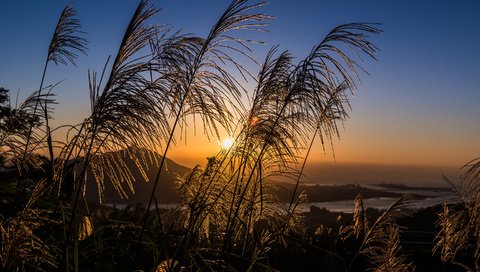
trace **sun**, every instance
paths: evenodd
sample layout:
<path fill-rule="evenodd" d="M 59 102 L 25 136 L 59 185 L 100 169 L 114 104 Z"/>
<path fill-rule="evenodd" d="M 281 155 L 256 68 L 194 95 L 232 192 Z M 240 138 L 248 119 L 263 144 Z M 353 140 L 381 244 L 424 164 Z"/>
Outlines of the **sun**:
<path fill-rule="evenodd" d="M 234 143 L 234 139 L 229 137 L 230 138 L 225 138 L 220 144 L 223 149 L 230 149 Z"/>

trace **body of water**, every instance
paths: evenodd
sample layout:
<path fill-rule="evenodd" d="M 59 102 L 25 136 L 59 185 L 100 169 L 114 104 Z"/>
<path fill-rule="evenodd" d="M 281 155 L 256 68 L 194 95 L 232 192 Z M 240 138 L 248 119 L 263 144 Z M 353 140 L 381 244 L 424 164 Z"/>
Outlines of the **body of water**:
<path fill-rule="evenodd" d="M 374 189 L 405 194 L 407 193 L 428 196 L 424 199 L 413 199 L 410 204 L 411 209 L 419 209 L 433 206 L 444 203 L 455 202 L 455 197 L 454 192 L 442 190 L 409 190 L 387 189 L 377 186 L 362 186 Z M 354 200 L 340 200 L 342 201 L 320 202 L 315 202 L 304 204 L 301 209 L 306 212 L 310 210 L 310 206 L 313 206 L 326 209 L 333 212 L 338 212 L 353 213 L 354 207 Z M 376 197 L 374 198 L 364 199 L 363 201 L 365 209 L 369 207 L 379 209 L 386 209 L 399 198 L 393 197 Z"/>
<path fill-rule="evenodd" d="M 417 209 L 429 207 L 447 202 L 455 202 L 455 196 L 453 192 L 447 190 L 427 189 L 423 190 L 413 189 L 400 189 L 384 188 L 379 186 L 369 185 L 362 185 L 362 187 L 367 187 L 373 189 L 404 194 L 413 194 L 427 196 L 423 199 L 413 199 L 410 204 L 411 209 Z M 299 207 L 301 212 L 306 212 L 310 211 L 310 207 L 313 206 L 326 209 L 333 212 L 337 212 L 352 213 L 354 209 L 354 199 L 349 200 L 345 200 L 325 202 L 312 202 L 304 204 Z M 382 210 L 387 208 L 399 198 L 394 197 L 376 197 L 363 200 L 364 206 L 366 208 L 370 207 Z M 169 203 L 167 204 L 160 204 L 157 206 L 161 209 L 171 209 L 179 206 L 175 203 Z M 104 204 L 107 206 L 123 209 L 130 205 L 127 204 Z"/>

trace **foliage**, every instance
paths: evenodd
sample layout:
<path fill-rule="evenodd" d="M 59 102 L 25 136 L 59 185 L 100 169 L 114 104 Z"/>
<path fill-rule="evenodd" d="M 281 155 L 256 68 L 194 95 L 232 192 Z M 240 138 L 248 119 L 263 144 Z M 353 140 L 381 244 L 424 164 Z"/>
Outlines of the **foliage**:
<path fill-rule="evenodd" d="M 12 271 L 20 269 L 24 270 L 39 269 L 43 271 L 47 271 L 56 267 L 52 245 L 49 245 L 36 234 L 40 228 L 47 225 L 55 224 L 44 215 L 42 211 L 29 209 L 26 209 L 17 215 L 0 221 L 1 244 L 0 251 L 0 266 L 3 271 Z"/>
<path fill-rule="evenodd" d="M 49 103 L 53 102 L 52 96 L 49 94 L 40 95 L 39 92 L 35 92 L 25 99 L 26 100 L 18 106 L 12 107 L 9 90 L 0 87 L 0 142 L 2 149 L 0 155 L 2 168 L 9 168 L 15 165 L 19 171 L 27 170 L 32 167 L 39 168 L 43 162 L 42 159 L 34 150 L 42 150 L 46 144 L 42 141 L 41 134 L 37 132 L 29 133 L 30 126 L 38 130 L 44 120 L 41 115 L 35 113 L 35 103 Z M 24 152 L 28 141 L 35 142 L 35 146 L 28 149 L 28 156 L 24 156 Z"/>
<path fill-rule="evenodd" d="M 480 172 L 480 160 L 476 159 L 464 166 L 467 170 L 465 174 L 458 185 L 457 185 L 445 178 L 456 190 L 458 198 L 455 204 L 443 204 L 443 211 L 438 214 L 438 221 L 439 231 L 436 238 L 437 243 L 434 249 L 434 253 L 439 250 L 441 255 L 442 261 L 452 263 L 458 265 L 468 271 L 480 271 Z M 463 258 L 459 256 L 463 254 Z"/>
<path fill-rule="evenodd" d="M 371 264 L 370 271 L 413 271 L 414 267 L 401 252 L 400 239 L 400 228 L 396 222 L 400 218 L 408 214 L 408 206 L 411 196 L 407 195 L 402 196 L 383 212 L 379 214 L 377 218 L 372 220 L 368 216 L 367 211 L 364 207 L 362 195 L 358 195 L 355 201 L 355 207 L 353 215 L 353 224 L 341 229 L 339 234 L 343 241 L 353 238 L 360 242 L 357 249 L 350 262 L 348 269 L 353 268 L 354 264 L 358 263 L 361 255 L 365 256 Z"/>
<path fill-rule="evenodd" d="M 3 270 L 114 271 L 118 270 L 193 271 L 273 271 L 284 268 L 277 264 L 291 256 L 315 257 L 335 263 L 335 269 L 354 270 L 352 264 L 375 271 L 406 271 L 414 269 L 401 249 L 401 229 L 395 221 L 404 215 L 410 198 L 404 196 L 374 219 L 366 215 L 361 197 L 356 199 L 353 224 L 345 226 L 338 217 L 336 229 L 321 225 L 314 234 L 307 231 L 299 208 L 309 197 L 300 192 L 304 166 L 316 138 L 320 138 L 323 148 L 339 135 L 339 126 L 348 119 L 349 99 L 363 73 L 362 58 L 374 59 L 378 49 L 371 43 L 369 35 L 381 33 L 376 24 L 354 23 L 337 26 L 315 45 L 306 57 L 297 62 L 289 52 L 273 47 L 267 54 L 256 75 L 242 66 L 242 58 L 256 62 L 251 56 L 251 31 L 265 31 L 270 16 L 258 11 L 265 3 L 250 3 L 246 0 L 233 0 L 205 37 L 187 35 L 147 23 L 159 10 L 143 0 L 132 15 L 111 65 L 108 60 L 100 74 L 88 71 L 91 113 L 79 124 L 69 125 L 64 139 L 53 139 L 49 121 L 53 112 L 53 91 L 56 85 L 43 86 L 49 64 L 74 64 L 78 55 L 86 52 L 86 44 L 74 8 L 69 4 L 62 12 L 51 40 L 40 87 L 18 106 L 11 107 L 8 90 L 0 89 L 0 136 L 2 167 L 0 194 L 2 198 L 0 263 Z M 165 211 L 158 207 L 155 194 L 171 145 L 184 137 L 192 119 L 209 138 L 218 138 L 222 129 L 235 138 L 234 144 L 209 158 L 205 167 L 197 166 L 176 181 L 182 199 L 176 209 Z M 467 172 L 464 208 L 446 206 L 440 217 L 440 231 L 437 248 L 441 248 L 443 261 L 455 261 L 463 246 L 468 244 L 476 265 L 478 260 L 478 180 L 480 165 L 477 161 Z M 87 180 L 93 180 L 101 200 L 108 181 L 122 198 L 134 191 L 135 171 L 139 171 L 146 181 L 150 165 L 158 166 L 156 178 L 151 181 L 151 196 L 147 206 L 133 206 L 120 210 L 88 202 L 85 198 Z M 290 204 L 276 200 L 268 179 L 280 176 L 294 183 Z M 241 80 L 232 75 L 237 72 L 245 79 L 254 79 L 256 86 L 248 91 Z M 134 161 L 134 169 L 126 163 L 126 156 Z"/>

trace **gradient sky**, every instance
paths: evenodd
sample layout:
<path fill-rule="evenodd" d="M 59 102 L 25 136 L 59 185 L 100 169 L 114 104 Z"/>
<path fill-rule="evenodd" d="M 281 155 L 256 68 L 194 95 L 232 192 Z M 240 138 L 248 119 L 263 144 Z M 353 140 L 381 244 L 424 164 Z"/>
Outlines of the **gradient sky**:
<path fill-rule="evenodd" d="M 377 62 L 367 62 L 365 66 L 371 75 L 363 78 L 362 85 L 351 102 L 352 111 L 339 140 L 334 141 L 336 162 L 353 162 L 387 164 L 445 165 L 459 166 L 480 155 L 480 34 L 480 2 L 475 0 L 453 1 L 424 0 L 390 1 L 341 1 L 273 0 L 261 10 L 276 17 L 269 27 L 270 32 L 252 35 L 268 44 L 255 47 L 255 55 L 260 61 L 271 46 L 279 44 L 282 50 L 289 50 L 300 59 L 336 25 L 351 22 L 380 22 L 385 33 L 372 39 L 381 50 Z M 56 90 L 59 103 L 56 107 L 55 124 L 80 122 L 89 112 L 87 69 L 101 70 L 108 56 L 115 53 L 137 1 L 103 1 L 83 0 L 72 2 L 89 40 L 88 56 L 80 56 L 76 65 L 52 67 L 48 70 L 46 82 L 51 84 L 64 80 Z M 16 1 L 2 0 L 0 4 L 0 84 L 14 93 L 20 89 L 20 100 L 38 87 L 50 39 L 60 13 L 68 1 Z M 153 2 L 164 10 L 151 22 L 169 25 L 186 33 L 205 35 L 229 2 L 218 0 L 192 1 L 166 0 Z M 186 147 L 181 145 L 173 149 L 169 156 L 182 163 L 191 166 L 220 149 L 217 142 L 195 141 L 190 137 Z M 330 148 L 325 155 L 318 144 L 311 158 L 312 162 L 322 161 L 333 162 L 333 157 Z M 246 63 L 255 74 L 258 70 L 252 63 Z"/>

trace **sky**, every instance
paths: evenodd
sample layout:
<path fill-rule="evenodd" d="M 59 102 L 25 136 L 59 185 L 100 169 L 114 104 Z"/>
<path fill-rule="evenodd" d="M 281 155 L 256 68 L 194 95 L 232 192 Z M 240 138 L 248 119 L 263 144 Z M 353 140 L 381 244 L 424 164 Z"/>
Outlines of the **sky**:
<path fill-rule="evenodd" d="M 362 75 L 362 83 L 351 101 L 352 111 L 341 132 L 341 138 L 334 141 L 335 159 L 329 145 L 324 152 L 318 142 L 310 158 L 310 163 L 343 164 L 359 163 L 366 164 L 446 166 L 459 167 L 480 155 L 480 36 L 478 32 L 480 25 L 480 2 L 475 0 L 453 1 L 423 0 L 382 1 L 364 0 L 315 1 L 301 0 L 273 0 L 260 10 L 275 17 L 268 28 L 269 32 L 251 34 L 255 38 L 263 41 L 267 44 L 255 46 L 254 56 L 261 61 L 272 46 L 279 45 L 280 50 L 289 50 L 297 59 L 301 59 L 336 25 L 353 22 L 381 22 L 384 33 L 371 39 L 380 49 L 376 61 L 367 61 L 364 65 L 370 75 Z M 79 122 L 88 115 L 89 105 L 87 73 L 88 69 L 100 71 L 109 55 L 114 55 L 138 1 L 123 1 L 73 0 L 73 4 L 89 41 L 88 55 L 78 57 L 77 66 L 51 66 L 46 75 L 46 82 L 50 84 L 62 81 L 56 90 L 57 101 L 54 125 Z M 18 1 L 2 0 L 0 6 L 0 86 L 19 93 L 20 100 L 38 88 L 49 42 L 58 18 L 67 1 Z M 206 34 L 227 5 L 229 1 L 217 0 L 194 1 L 178 0 L 153 1 L 162 11 L 150 22 L 169 25 L 185 33 Z M 174 160 L 189 166 L 199 163 L 220 148 L 216 140 L 209 142 L 200 135 L 191 135 L 186 144 L 178 144 L 169 154 Z M 252 62 L 246 62 L 246 66 L 255 73 L 259 70 Z"/>

